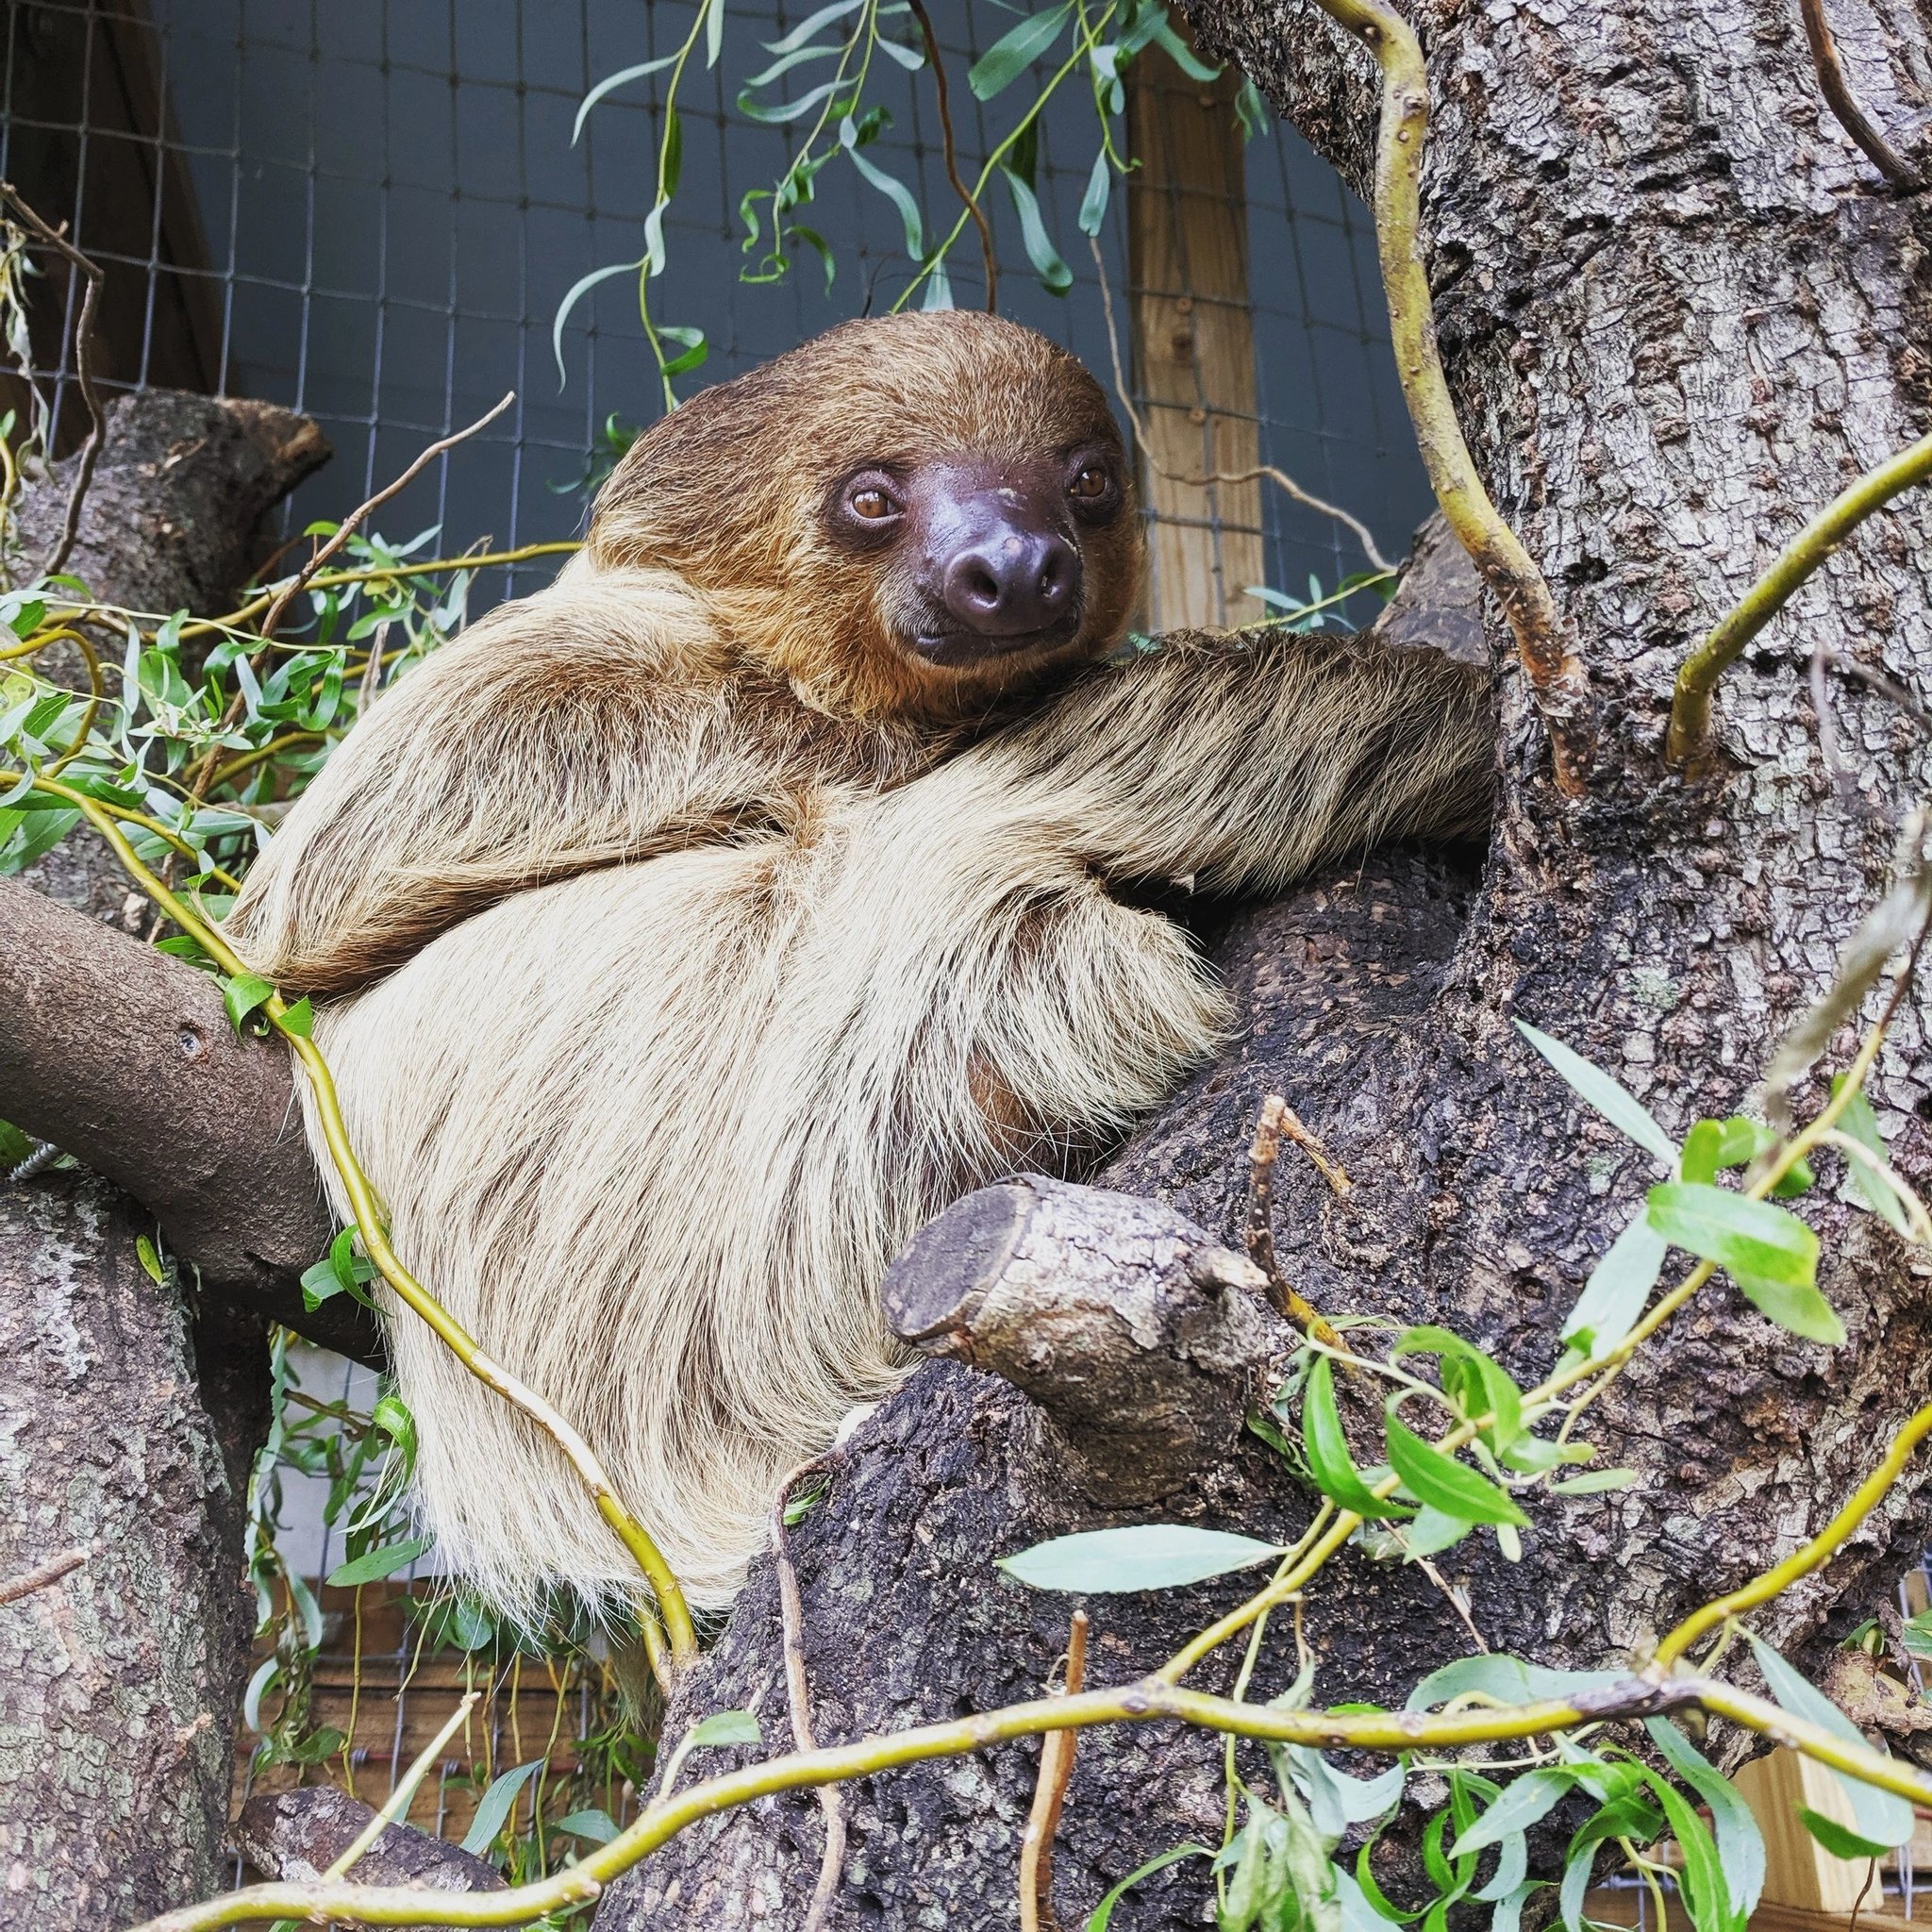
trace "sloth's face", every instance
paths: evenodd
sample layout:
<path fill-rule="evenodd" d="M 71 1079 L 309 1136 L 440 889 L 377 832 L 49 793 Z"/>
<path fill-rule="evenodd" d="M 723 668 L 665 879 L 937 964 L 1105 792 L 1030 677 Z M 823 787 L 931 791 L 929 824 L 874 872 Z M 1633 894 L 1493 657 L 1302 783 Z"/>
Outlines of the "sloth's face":
<path fill-rule="evenodd" d="M 1090 616 L 1110 633 L 1123 616 L 1111 579 L 1121 575 L 1114 527 L 1128 511 L 1119 447 L 1089 438 L 1035 457 L 968 455 L 864 463 L 837 481 L 822 508 L 824 537 L 835 551 L 868 563 L 879 585 L 874 608 L 887 635 L 918 663 L 964 672 L 1022 654 L 1057 655 L 1087 641 Z"/>
<path fill-rule="evenodd" d="M 946 310 L 847 323 L 758 370 L 692 397 L 641 438 L 601 492 L 590 542 L 600 564 L 672 568 L 703 597 L 743 658 L 827 710 L 917 721 L 956 721 L 1120 641 L 1140 589 L 1143 549 L 1126 456 L 1103 391 L 1076 360 L 1034 333 L 985 314 Z"/>

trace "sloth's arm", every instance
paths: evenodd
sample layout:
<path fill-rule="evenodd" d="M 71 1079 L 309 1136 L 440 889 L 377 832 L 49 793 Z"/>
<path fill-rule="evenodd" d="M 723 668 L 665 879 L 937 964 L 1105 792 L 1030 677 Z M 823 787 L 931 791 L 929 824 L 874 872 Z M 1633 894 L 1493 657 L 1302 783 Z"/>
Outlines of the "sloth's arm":
<path fill-rule="evenodd" d="M 1496 752 L 1490 675 L 1428 650 L 1391 650 L 1363 639 L 1265 635 L 1251 643 L 1208 637 L 1169 640 L 1158 653 L 1086 674 L 1045 711 L 986 743 L 982 754 L 1006 769 L 1014 806 L 1058 825 L 1082 858 L 1108 875 L 1191 879 L 1203 890 L 1275 889 L 1329 858 L 1403 835 L 1453 836 L 1479 831 L 1488 822 Z"/>
<path fill-rule="evenodd" d="M 233 942 L 254 968 L 290 991 L 337 995 L 369 983 L 458 922 L 515 890 L 675 841 L 716 812 L 726 793 L 754 798 L 770 790 L 770 774 L 737 770 L 749 754 L 734 750 L 725 686 L 680 689 L 664 681 L 664 665 L 704 642 L 702 622 L 675 580 L 575 573 L 538 595 L 497 608 L 407 675 L 354 728 L 252 866 L 228 924 Z"/>

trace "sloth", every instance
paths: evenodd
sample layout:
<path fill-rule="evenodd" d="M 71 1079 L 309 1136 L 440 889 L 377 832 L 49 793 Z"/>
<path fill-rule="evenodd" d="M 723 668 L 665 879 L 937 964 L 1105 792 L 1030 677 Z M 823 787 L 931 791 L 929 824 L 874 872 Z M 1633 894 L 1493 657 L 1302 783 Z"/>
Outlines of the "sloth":
<path fill-rule="evenodd" d="M 888 1262 L 915 1230 L 963 1193 L 1022 1167 L 1075 1171 L 1170 1093 L 1227 1033 L 1227 998 L 1161 893 L 1261 894 L 1389 836 L 1458 837 L 1487 823 L 1494 741 L 1487 676 L 1440 656 L 1326 635 L 1187 635 L 1124 651 L 1143 563 L 1128 459 L 1102 391 L 1073 357 L 1008 321 L 955 311 L 853 322 L 680 406 L 637 441 L 599 494 L 584 548 L 548 590 L 494 609 L 378 698 L 288 816 L 247 876 L 229 930 L 255 970 L 318 1001 L 314 1029 L 398 1250 L 461 1323 L 582 1430 L 701 1609 L 729 1603 L 784 1474 L 907 1373 L 875 1299 Z M 535 1618 L 558 1587 L 614 1615 L 635 1591 L 635 1571 L 555 1448 L 404 1311 L 391 1323 L 392 1369 L 418 1424 L 417 1504 L 449 1567 L 512 1615 Z"/>

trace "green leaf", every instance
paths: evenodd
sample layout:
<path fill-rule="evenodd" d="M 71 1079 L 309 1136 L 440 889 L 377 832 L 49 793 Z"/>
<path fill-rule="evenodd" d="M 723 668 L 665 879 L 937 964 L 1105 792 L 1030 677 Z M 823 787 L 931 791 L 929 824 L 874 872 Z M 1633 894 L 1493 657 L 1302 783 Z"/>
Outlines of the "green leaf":
<path fill-rule="evenodd" d="M 1638 1480 L 1638 1472 L 1627 1468 L 1607 1468 L 1584 1473 L 1575 1476 L 1552 1482 L 1549 1487 L 1553 1494 L 1582 1495 L 1616 1491 L 1629 1487 Z"/>
<path fill-rule="evenodd" d="M 1396 1474 L 1417 1499 L 1464 1522 L 1526 1525 L 1529 1520 L 1504 1491 L 1474 1471 L 1441 1453 L 1410 1429 L 1391 1410 L 1386 1420 L 1389 1459 Z"/>
<path fill-rule="evenodd" d="M 1017 1581 L 1036 1590 L 1102 1593 L 1121 1593 L 1179 1587 L 1251 1567 L 1283 1555 L 1282 1546 L 1233 1533 L 1170 1524 L 1152 1524 L 1074 1534 L 1051 1540 L 999 1560 L 997 1566 Z"/>
<path fill-rule="evenodd" d="M 405 1481 L 413 1470 L 418 1451 L 418 1431 L 413 1413 L 398 1396 L 391 1392 L 381 1395 L 371 1412 L 371 1425 L 374 1430 L 388 1437 L 394 1444 L 403 1460 L 403 1476 Z"/>
<path fill-rule="evenodd" d="M 757 1716 L 749 1709 L 734 1708 L 709 1714 L 696 1724 L 688 1735 L 686 1741 L 691 1748 L 729 1745 L 756 1745 L 761 1742 L 761 1734 Z"/>
<path fill-rule="evenodd" d="M 1318 1357 L 1307 1378 L 1303 1406 L 1303 1441 L 1310 1473 L 1320 1491 L 1340 1507 L 1366 1519 L 1407 1515 L 1410 1512 L 1392 1503 L 1377 1499 L 1355 1465 L 1349 1452 L 1334 1394 L 1332 1363 L 1326 1356 Z"/>
<path fill-rule="evenodd" d="M 1681 1855 L 1679 1890 L 1697 1932 L 1742 1932 L 1742 1918 L 1735 1912 L 1711 1833 L 1691 1805 L 1668 1781 L 1653 1773 L 1648 1779 L 1657 1794 Z"/>
<path fill-rule="evenodd" d="M 608 1812 L 594 1807 L 574 1811 L 557 1822 L 553 1829 L 567 1833 L 599 1845 L 605 1844 L 617 1836 L 620 1828 Z"/>
<path fill-rule="evenodd" d="M 1077 217 L 1077 225 L 1081 231 L 1091 237 L 1096 237 L 1101 233 L 1110 198 L 1111 172 L 1108 156 L 1104 148 L 1095 157 Z"/>
<path fill-rule="evenodd" d="M 675 53 L 622 70 L 607 76 L 591 89 L 579 106 L 573 127 L 572 145 L 577 142 L 591 110 L 601 101 L 624 86 L 673 66 L 680 57 Z"/>
<path fill-rule="evenodd" d="M 306 1309 L 312 1313 L 334 1295 L 344 1291 L 328 1258 L 325 1257 L 305 1270 L 300 1277 L 300 1286 Z"/>
<path fill-rule="evenodd" d="M 1639 1211 L 1595 1265 L 1579 1299 L 1564 1324 L 1561 1338 L 1565 1345 L 1591 1357 L 1602 1356 L 1620 1342 L 1639 1320 L 1662 1267 L 1668 1243 L 1650 1224 L 1646 1207 Z"/>
<path fill-rule="evenodd" d="M 1839 1129 L 1871 1157 L 1879 1173 L 1855 1156 L 1847 1156 L 1847 1170 L 1855 1188 L 1865 1203 L 1900 1235 L 1910 1238 L 1910 1222 L 1898 1197 L 1882 1176 L 1890 1167 L 1890 1155 L 1868 1098 L 1858 1091 L 1840 1115 Z M 1843 1086 L 1843 1074 L 1833 1076 L 1832 1094 L 1835 1099 Z"/>
<path fill-rule="evenodd" d="M 658 326 L 658 336 L 681 346 L 679 353 L 662 361 L 660 373 L 665 379 L 673 378 L 705 364 L 708 355 L 708 341 L 704 330 L 696 326 L 664 324 Z"/>
<path fill-rule="evenodd" d="M 1704 1757 L 1674 1725 L 1662 1718 L 1645 1720 L 1645 1729 L 1673 1771 L 1702 1798 L 1711 1810 L 1717 1850 L 1734 1914 L 1734 1924 L 1741 1929 L 1759 1902 L 1766 1873 L 1766 1853 L 1762 1833 L 1753 1813 L 1735 1787 Z"/>
<path fill-rule="evenodd" d="M 644 267 L 644 259 L 612 264 L 592 271 L 581 277 L 566 291 L 553 318 L 552 332 L 553 352 L 558 372 L 560 390 L 567 384 L 567 373 L 562 353 L 562 334 L 569 317 L 579 301 L 594 288 L 615 276 L 636 274 Z"/>
<path fill-rule="evenodd" d="M 1884 1856 L 1891 1848 L 1869 1840 L 1840 1822 L 1804 1806 L 1796 1806 L 1797 1815 L 1807 1830 L 1827 1851 L 1841 1858 L 1861 1860 Z"/>
<path fill-rule="evenodd" d="M 1814 1287 L 1819 1241 L 1814 1233 L 1789 1210 L 1707 1184 L 1681 1182 L 1654 1187 L 1647 1195 L 1649 1225 L 1670 1241 L 1725 1268 L 1745 1296 L 1774 1320 L 1801 1336 L 1834 1344 L 1844 1341 L 1844 1332 L 1834 1311 Z"/>
<path fill-rule="evenodd" d="M 1174 1848 L 1148 1860 L 1123 1878 L 1104 1895 L 1086 1922 L 1084 1932 L 1108 1932 L 1115 1907 L 1132 1888 L 1146 1878 L 1186 1858 L 1196 1857 L 1213 1857 L 1210 1847 L 1191 1843 Z"/>
<path fill-rule="evenodd" d="M 1676 1172 L 1679 1152 L 1657 1122 L 1619 1082 L 1566 1046 L 1520 1019 L 1514 1023 L 1524 1037 L 1580 1097 L 1628 1137 L 1652 1154 L 1668 1172 Z"/>
<path fill-rule="evenodd" d="M 1696 1122 L 1686 1138 L 1679 1162 L 1679 1177 L 1687 1182 L 1711 1183 L 1721 1164 L 1720 1156 L 1724 1141 L 1724 1129 L 1715 1121 L 1705 1119 Z"/>
<path fill-rule="evenodd" d="M 1268 134 L 1272 126 L 1272 110 L 1266 98 L 1252 78 L 1244 76 L 1237 94 L 1235 107 L 1244 143 Z"/>
<path fill-rule="evenodd" d="M 416 1560 L 433 1546 L 430 1539 L 413 1539 L 405 1541 L 380 1546 L 337 1567 L 325 1579 L 330 1586 L 345 1588 L 370 1583 L 391 1575 Z"/>
<path fill-rule="evenodd" d="M 1583 1932 L 1582 1908 L 1594 1864 L 1597 1846 L 1611 1838 L 1627 1837 L 1646 1845 L 1660 1835 L 1665 1823 L 1655 1807 L 1637 1799 L 1624 1799 L 1606 1806 L 1574 1833 L 1566 1851 L 1564 1873 L 1559 1890 L 1559 1911 L 1566 1932 Z"/>
<path fill-rule="evenodd" d="M 1151 37 L 1154 43 L 1161 46 L 1189 77 L 1202 83 L 1211 82 L 1219 77 L 1222 69 L 1204 63 L 1162 18 Z"/>
<path fill-rule="evenodd" d="M 1861 1749 L 1870 1748 L 1857 1726 L 1772 1647 L 1747 1629 L 1745 1633 L 1774 1699 L 1781 1707 L 1831 1731 L 1843 1741 Z M 1913 1832 L 1913 1810 L 1909 1801 L 1841 1773 L 1833 1773 L 1849 1796 L 1858 1837 L 1882 1850 L 1905 1843 Z"/>
<path fill-rule="evenodd" d="M 1004 35 L 973 66 L 968 75 L 969 88 L 981 102 L 994 98 L 1055 42 L 1073 8 L 1070 0 L 1022 22 Z"/>
<path fill-rule="evenodd" d="M 137 1258 L 143 1271 L 158 1285 L 164 1283 L 165 1275 L 155 1242 L 145 1234 L 137 1237 L 136 1247 Z"/>
<path fill-rule="evenodd" d="M 708 68 L 716 68 L 721 55 L 724 42 L 724 0 L 706 0 L 708 9 L 706 17 L 706 63 Z"/>
<path fill-rule="evenodd" d="M 1021 223 L 1024 247 L 1041 285 L 1050 293 L 1063 296 L 1072 286 L 1073 274 L 1058 252 L 1046 229 L 1034 189 L 1018 173 L 1003 164 L 1000 171 L 1006 179 Z"/>
<path fill-rule="evenodd" d="M 819 8 L 776 41 L 762 43 L 766 52 L 776 54 L 788 54 L 805 45 L 824 26 L 856 11 L 864 4 L 866 0 L 829 0 L 829 4 Z"/>
<path fill-rule="evenodd" d="M 1404 1331 L 1391 1353 L 1396 1357 L 1411 1354 L 1434 1354 L 1440 1357 L 1441 1386 L 1463 1420 L 1474 1423 L 1487 1415 L 1492 1419 L 1486 1432 L 1498 1450 L 1507 1449 L 1522 1433 L 1522 1393 L 1511 1376 L 1487 1353 L 1452 1331 L 1436 1326 L 1420 1326 Z"/>
<path fill-rule="evenodd" d="M 1470 1523 L 1425 1505 L 1411 1521 L 1401 1525 L 1397 1533 L 1406 1559 L 1415 1560 L 1434 1556 L 1461 1541 L 1471 1530 Z"/>
<path fill-rule="evenodd" d="M 1572 1696 L 1626 1682 L 1626 1672 L 1569 1672 L 1533 1664 L 1502 1652 L 1459 1658 L 1428 1674 L 1414 1687 L 1404 1708 L 1417 1712 L 1474 1692 L 1500 1704 L 1519 1706 Z"/>
<path fill-rule="evenodd" d="M 279 1024 L 282 1031 L 303 1039 L 309 1039 L 312 1033 L 313 1010 L 311 997 L 306 994 L 286 1009 Z"/>
<path fill-rule="evenodd" d="M 1481 1851 L 1511 1835 L 1523 1833 L 1544 1817 L 1574 1785 L 1576 1775 L 1569 1767 L 1555 1766 L 1531 1771 L 1516 1777 L 1473 1825 L 1462 1831 L 1449 1850 L 1453 1857 Z"/>
<path fill-rule="evenodd" d="M 469 1830 L 461 1842 L 461 1850 L 477 1857 L 486 1855 L 502 1830 L 525 1784 L 543 1769 L 544 1759 L 536 1759 L 502 1774 L 490 1784 L 480 1800 Z"/>
<path fill-rule="evenodd" d="M 257 975 L 242 974 L 222 981 L 225 1004 L 232 1024 L 239 1030 L 248 1016 L 273 995 L 275 989 L 271 982 Z"/>
<path fill-rule="evenodd" d="M 806 94 L 787 102 L 772 105 L 757 102 L 746 90 L 740 92 L 737 100 L 738 108 L 748 119 L 766 125 L 782 125 L 803 118 L 832 95 L 843 83 L 835 78 L 808 91 Z"/>
<path fill-rule="evenodd" d="M 914 262 L 924 262 L 925 251 L 922 214 L 918 203 L 904 184 L 870 159 L 848 135 L 854 124 L 848 115 L 841 127 L 841 137 L 853 165 L 866 180 L 892 202 L 902 221 L 904 245 L 908 256 Z"/>
<path fill-rule="evenodd" d="M 1932 1659 L 1932 1608 L 1918 1613 L 1902 1625 L 1903 1645 L 1908 1654 L 1921 1659 Z"/>
<path fill-rule="evenodd" d="M 1291 1745 L 1282 1756 L 1299 1790 L 1306 1795 L 1315 1829 L 1329 1840 L 1339 1840 L 1349 1826 L 1383 1817 L 1400 1801 L 1407 1773 L 1407 1759 L 1399 1758 L 1379 1774 L 1361 1779 L 1337 1770 L 1315 1749 Z"/>

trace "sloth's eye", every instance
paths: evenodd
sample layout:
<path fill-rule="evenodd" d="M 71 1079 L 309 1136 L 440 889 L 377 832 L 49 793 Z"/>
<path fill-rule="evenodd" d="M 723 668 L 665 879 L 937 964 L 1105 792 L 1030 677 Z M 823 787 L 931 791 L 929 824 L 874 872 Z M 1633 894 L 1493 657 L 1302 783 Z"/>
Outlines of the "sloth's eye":
<path fill-rule="evenodd" d="M 1077 499 L 1088 501 L 1097 500 L 1108 492 L 1110 482 L 1109 475 L 1104 467 L 1096 463 L 1088 463 L 1081 468 L 1068 486 L 1069 494 Z"/>
<path fill-rule="evenodd" d="M 883 520 L 897 513 L 897 506 L 884 491 L 873 486 L 866 486 L 853 492 L 848 500 L 849 507 L 856 515 L 867 521 Z"/>

